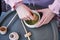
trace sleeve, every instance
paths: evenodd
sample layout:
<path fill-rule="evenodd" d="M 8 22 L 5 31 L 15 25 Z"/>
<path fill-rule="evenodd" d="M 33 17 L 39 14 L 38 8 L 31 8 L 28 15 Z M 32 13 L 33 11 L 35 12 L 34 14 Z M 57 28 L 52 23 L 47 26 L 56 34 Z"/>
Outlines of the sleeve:
<path fill-rule="evenodd" d="M 11 7 L 13 11 L 13 6 L 17 3 L 23 0 L 5 0 L 5 3 L 9 4 Z"/>
<path fill-rule="evenodd" d="M 60 0 L 56 0 L 52 3 L 54 4 L 49 5 L 49 9 L 52 10 L 53 13 L 58 14 L 59 14 L 60 6 Z"/>

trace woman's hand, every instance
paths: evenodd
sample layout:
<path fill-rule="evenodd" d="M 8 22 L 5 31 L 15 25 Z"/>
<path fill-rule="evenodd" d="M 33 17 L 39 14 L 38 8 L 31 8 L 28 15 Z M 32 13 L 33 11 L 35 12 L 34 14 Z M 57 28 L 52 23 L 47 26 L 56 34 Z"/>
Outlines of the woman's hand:
<path fill-rule="evenodd" d="M 17 13 L 20 19 L 27 20 L 33 20 L 34 18 L 34 17 L 31 12 L 31 9 L 26 6 L 23 4 L 22 4 L 16 8 Z"/>
<path fill-rule="evenodd" d="M 41 20 L 35 25 L 37 26 L 41 26 L 45 24 L 47 24 L 51 21 L 55 14 L 48 8 L 44 9 L 37 10 L 38 12 L 42 12 L 43 14 Z"/>

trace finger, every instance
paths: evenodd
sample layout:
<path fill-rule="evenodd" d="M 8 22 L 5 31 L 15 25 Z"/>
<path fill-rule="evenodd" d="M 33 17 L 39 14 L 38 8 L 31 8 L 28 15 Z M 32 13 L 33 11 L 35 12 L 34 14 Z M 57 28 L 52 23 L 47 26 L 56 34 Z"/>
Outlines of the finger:
<path fill-rule="evenodd" d="M 43 15 L 40 21 L 40 24 L 42 24 L 46 17 L 47 16 Z"/>
<path fill-rule="evenodd" d="M 27 20 L 31 20 L 28 16 L 27 19 Z"/>
<path fill-rule="evenodd" d="M 54 16 L 51 15 L 46 17 L 46 19 L 44 20 L 43 24 L 48 24 L 51 21 Z M 51 17 L 50 16 L 51 16 Z"/>
<path fill-rule="evenodd" d="M 34 20 L 34 17 L 31 15 L 29 18 L 32 20 Z"/>
<path fill-rule="evenodd" d="M 25 18 L 20 18 L 23 20 L 28 20 L 28 19 L 24 17 Z"/>
<path fill-rule="evenodd" d="M 27 18 L 29 17 L 26 16 L 24 16 L 19 19 L 25 20 L 29 20 Z"/>
<path fill-rule="evenodd" d="M 38 12 L 43 12 L 43 9 L 38 9 L 40 10 L 35 10 Z"/>
<path fill-rule="evenodd" d="M 47 16 L 41 24 L 41 26 L 47 23 L 48 23 L 48 21 Z"/>
<path fill-rule="evenodd" d="M 31 9 L 25 5 L 22 5 L 29 11 L 31 11 Z"/>
<path fill-rule="evenodd" d="M 32 20 L 27 16 L 22 19 L 24 20 Z"/>
<path fill-rule="evenodd" d="M 44 16 L 46 15 L 42 16 L 41 20 L 39 20 L 39 21 L 36 25 L 40 27 L 40 26 L 44 25 L 42 24 L 46 17 Z"/>
<path fill-rule="evenodd" d="M 31 13 L 27 15 L 30 20 L 34 20 L 34 17 Z"/>
<path fill-rule="evenodd" d="M 44 21 L 45 19 L 44 17 L 43 21 L 40 22 L 40 26 L 44 25 Z"/>
<path fill-rule="evenodd" d="M 44 20 L 42 24 L 40 25 L 48 24 L 51 19 L 52 18 L 48 15 L 46 15 Z"/>

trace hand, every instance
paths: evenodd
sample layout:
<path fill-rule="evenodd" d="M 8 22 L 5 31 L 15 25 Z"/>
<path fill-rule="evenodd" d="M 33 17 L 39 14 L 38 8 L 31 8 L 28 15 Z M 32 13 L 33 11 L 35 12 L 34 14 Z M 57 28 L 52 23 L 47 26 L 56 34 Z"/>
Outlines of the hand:
<path fill-rule="evenodd" d="M 41 26 L 45 24 L 47 24 L 51 21 L 55 14 L 48 8 L 44 9 L 41 9 L 36 11 L 44 13 L 43 14 L 41 20 L 39 20 L 39 22 L 35 25 L 37 26 Z"/>
<path fill-rule="evenodd" d="M 31 9 L 26 6 L 27 5 L 22 4 L 16 8 L 17 13 L 20 19 L 27 20 L 33 20 L 34 18 L 34 17 L 31 12 Z"/>

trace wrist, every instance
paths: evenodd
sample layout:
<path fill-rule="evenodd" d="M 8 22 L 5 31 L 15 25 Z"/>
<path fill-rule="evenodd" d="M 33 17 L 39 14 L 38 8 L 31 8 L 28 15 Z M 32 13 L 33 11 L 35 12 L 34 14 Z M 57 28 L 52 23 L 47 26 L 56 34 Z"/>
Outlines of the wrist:
<path fill-rule="evenodd" d="M 52 10 L 48 8 L 51 14 L 55 16 L 56 15 Z"/>
<path fill-rule="evenodd" d="M 59 5 L 57 0 L 55 1 L 54 2 L 54 3 L 48 6 L 51 11 L 57 15 L 59 14 Z"/>
<path fill-rule="evenodd" d="M 15 4 L 13 7 L 16 11 L 16 7 L 17 8 L 22 5 L 23 5 L 23 2 L 21 1 L 16 3 Z"/>

